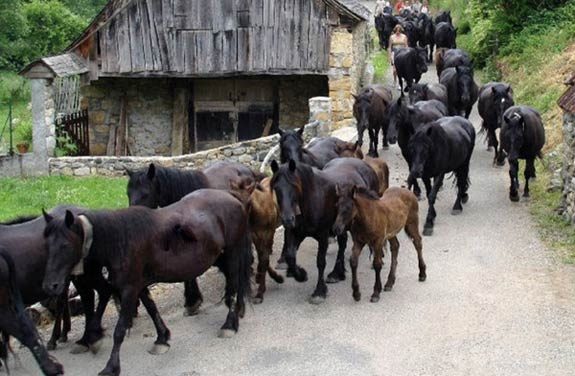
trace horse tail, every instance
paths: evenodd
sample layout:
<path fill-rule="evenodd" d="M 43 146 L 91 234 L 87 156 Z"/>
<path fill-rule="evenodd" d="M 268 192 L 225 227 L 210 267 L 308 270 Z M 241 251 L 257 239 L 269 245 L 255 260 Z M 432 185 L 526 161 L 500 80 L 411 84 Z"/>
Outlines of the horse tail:
<path fill-rule="evenodd" d="M 27 318 L 25 311 L 25 307 L 22 296 L 17 284 L 17 277 L 15 265 L 12 257 L 4 250 L 0 248 L 0 258 L 2 258 L 7 266 L 8 271 L 7 275 L 8 283 L 8 288 L 12 303 L 19 319 L 25 317 L 23 318 Z"/>
<path fill-rule="evenodd" d="M 238 283 L 238 296 L 241 296 L 245 298 L 249 298 L 251 291 L 251 278 L 253 271 L 252 266 L 254 259 L 252 248 L 252 241 L 251 236 L 249 230 L 243 237 L 239 248 L 240 254 L 239 253 Z"/>

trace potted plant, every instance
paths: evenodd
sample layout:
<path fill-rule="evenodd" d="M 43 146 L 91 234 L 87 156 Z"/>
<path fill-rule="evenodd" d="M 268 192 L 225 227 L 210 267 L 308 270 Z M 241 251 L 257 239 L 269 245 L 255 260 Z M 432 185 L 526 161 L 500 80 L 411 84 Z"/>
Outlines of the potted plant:
<path fill-rule="evenodd" d="M 28 141 L 24 141 L 17 143 L 16 146 L 17 149 L 20 154 L 24 154 L 28 152 L 29 148 L 30 145 Z"/>
<path fill-rule="evenodd" d="M 17 125 L 15 130 L 16 138 L 16 147 L 19 153 L 22 154 L 26 153 L 29 151 L 33 136 L 32 131 L 32 125 L 27 122 L 23 122 Z"/>

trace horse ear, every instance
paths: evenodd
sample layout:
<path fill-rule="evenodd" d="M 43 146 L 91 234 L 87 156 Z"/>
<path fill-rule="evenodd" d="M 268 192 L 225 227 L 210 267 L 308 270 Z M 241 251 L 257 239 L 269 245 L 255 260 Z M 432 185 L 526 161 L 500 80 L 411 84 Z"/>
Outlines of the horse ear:
<path fill-rule="evenodd" d="M 272 171 L 274 174 L 277 173 L 279 170 L 279 166 L 278 162 L 274 159 L 273 161 L 272 159 L 271 166 Z"/>
<path fill-rule="evenodd" d="M 503 118 L 505 122 L 509 124 L 510 122 L 510 118 L 506 115 L 504 115 Z"/>
<path fill-rule="evenodd" d="M 496 94 L 496 88 L 494 87 L 493 86 L 491 92 L 492 90 L 492 94 Z"/>
<path fill-rule="evenodd" d="M 283 136 L 285 133 L 285 131 L 280 128 L 278 128 L 278 132 L 280 136 Z"/>
<path fill-rule="evenodd" d="M 351 190 L 350 193 L 352 198 L 355 198 L 357 193 L 357 185 L 354 185 Z"/>
<path fill-rule="evenodd" d="M 297 131 L 297 134 L 301 137 L 303 135 L 305 126 L 300 127 Z"/>
<path fill-rule="evenodd" d="M 292 159 L 290 159 L 289 164 L 289 169 L 292 173 L 293 172 L 296 170 L 296 162 Z"/>
<path fill-rule="evenodd" d="M 352 93 L 353 94 L 351 94 L 355 101 L 356 100 L 358 99 L 358 96 Z"/>
<path fill-rule="evenodd" d="M 74 217 L 74 216 L 70 210 L 66 210 L 65 217 L 65 224 L 69 229 L 73 225 L 75 220 Z"/>
<path fill-rule="evenodd" d="M 511 90 L 511 85 L 508 84 L 506 87 L 506 93 L 509 94 L 510 94 L 510 93 L 512 89 Z"/>
<path fill-rule="evenodd" d="M 156 174 L 156 169 L 154 163 L 150 163 L 147 173 L 147 177 L 149 180 L 153 180 Z"/>
<path fill-rule="evenodd" d="M 429 127 L 426 132 L 427 136 L 431 136 L 433 132 L 432 127 Z"/>
<path fill-rule="evenodd" d="M 44 218 L 46 222 L 47 223 L 51 222 L 53 220 L 53 216 L 52 216 L 46 212 L 44 208 L 42 208 L 42 213 Z"/>

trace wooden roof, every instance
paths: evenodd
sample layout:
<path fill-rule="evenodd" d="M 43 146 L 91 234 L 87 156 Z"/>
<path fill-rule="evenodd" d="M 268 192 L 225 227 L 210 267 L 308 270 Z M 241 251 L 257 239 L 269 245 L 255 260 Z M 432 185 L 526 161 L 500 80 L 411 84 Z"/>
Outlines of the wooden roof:
<path fill-rule="evenodd" d="M 45 78 L 64 77 L 86 73 L 88 72 L 88 68 L 84 60 L 80 57 L 73 53 L 64 53 L 66 54 L 42 58 L 26 66 L 19 74 L 29 78 Z"/>

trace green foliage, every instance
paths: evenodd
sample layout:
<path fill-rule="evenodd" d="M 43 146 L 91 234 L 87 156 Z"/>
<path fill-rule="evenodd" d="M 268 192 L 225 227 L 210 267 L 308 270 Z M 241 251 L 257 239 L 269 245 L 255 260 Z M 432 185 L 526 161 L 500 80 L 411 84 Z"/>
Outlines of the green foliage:
<path fill-rule="evenodd" d="M 7 220 L 18 216 L 29 215 L 40 215 L 42 207 L 48 209 L 63 204 L 72 204 L 96 209 L 103 208 L 117 208 L 126 207 L 128 203 L 126 192 L 127 180 L 123 178 L 88 177 L 83 178 L 53 176 L 49 177 L 23 179 L 11 178 L 0 178 L 0 202 L 2 202 L 2 209 L 0 213 L 0 220 Z"/>
<path fill-rule="evenodd" d="M 28 80 L 27 80 L 13 72 L 0 72 L 0 103 L 6 104 L 11 101 L 13 103 L 22 101 L 30 99 L 30 86 Z"/>
<path fill-rule="evenodd" d="M 27 143 L 28 145 L 32 145 L 33 137 L 33 128 L 31 122 L 22 122 L 15 127 L 15 134 L 14 141 L 15 144 L 22 143 Z"/>
<path fill-rule="evenodd" d="M 75 155 L 78 150 L 78 146 L 76 144 L 68 134 L 64 130 L 57 138 L 57 143 L 56 147 L 55 152 L 56 157 L 71 156 Z"/>
<path fill-rule="evenodd" d="M 381 50 L 375 53 L 372 61 L 374 68 L 374 82 L 383 82 L 387 71 L 390 67 L 389 57 L 387 51 Z"/>

